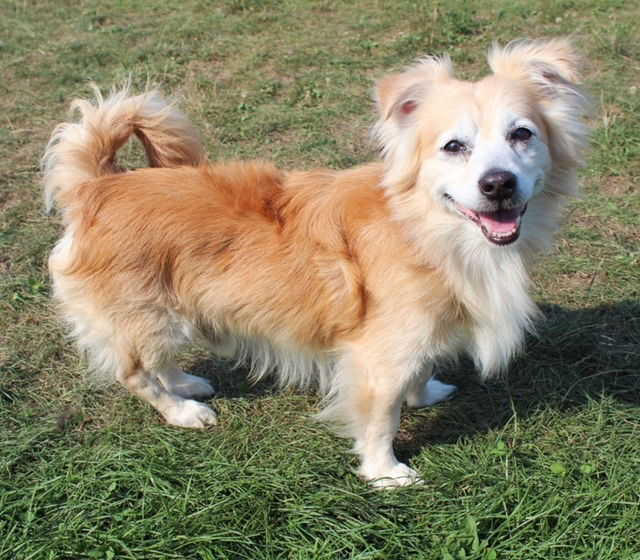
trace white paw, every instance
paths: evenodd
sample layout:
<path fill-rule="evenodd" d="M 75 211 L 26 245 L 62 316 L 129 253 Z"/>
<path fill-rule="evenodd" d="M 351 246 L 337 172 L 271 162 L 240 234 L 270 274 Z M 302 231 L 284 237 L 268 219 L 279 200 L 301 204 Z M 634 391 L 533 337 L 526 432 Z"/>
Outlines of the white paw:
<path fill-rule="evenodd" d="M 368 473 L 362 473 L 365 480 L 369 481 L 374 488 L 393 488 L 402 486 L 419 485 L 424 484 L 416 471 L 405 464 L 398 462 L 397 464 L 383 472 L 377 472 L 373 471 Z"/>
<path fill-rule="evenodd" d="M 175 405 L 164 415 L 166 420 L 169 424 L 183 427 L 202 428 L 216 423 L 216 413 L 208 406 L 202 403 L 192 400 L 185 400 Z"/>
<path fill-rule="evenodd" d="M 184 373 L 177 382 L 171 384 L 167 389 L 174 394 L 187 398 L 204 398 L 212 396 L 215 392 L 215 390 L 209 381 L 201 377 L 185 373 Z"/>
<path fill-rule="evenodd" d="M 407 394 L 407 405 L 415 408 L 428 407 L 451 398 L 457 389 L 455 385 L 445 384 L 432 377 L 421 390 L 411 391 Z"/>

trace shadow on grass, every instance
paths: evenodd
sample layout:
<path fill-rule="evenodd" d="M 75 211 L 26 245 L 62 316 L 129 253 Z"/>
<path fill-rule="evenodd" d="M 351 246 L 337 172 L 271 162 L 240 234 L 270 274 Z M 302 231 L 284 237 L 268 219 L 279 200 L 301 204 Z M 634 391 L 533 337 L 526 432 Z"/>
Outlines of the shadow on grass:
<path fill-rule="evenodd" d="M 538 324 L 538 335 L 529 337 L 524 353 L 512 363 L 507 375 L 500 379 L 483 383 L 469 360 L 464 360 L 453 369 L 440 371 L 438 378 L 458 386 L 458 392 L 453 400 L 422 411 L 405 411 L 396 447 L 400 460 L 407 460 L 427 445 L 435 443 L 454 443 L 462 437 L 502 427 L 514 417 L 525 418 L 539 409 L 549 407 L 565 410 L 582 406 L 589 401 L 608 395 L 631 405 L 640 405 L 640 302 L 630 300 L 616 305 L 578 310 L 570 310 L 552 305 L 541 306 L 545 317 Z M 253 385 L 249 380 L 245 368 L 233 370 L 230 362 L 202 358 L 189 368 L 191 372 L 211 379 L 221 398 L 248 397 L 258 398 L 276 392 L 272 376 Z"/>
<path fill-rule="evenodd" d="M 503 379 L 482 383 L 470 362 L 465 362 L 451 371 L 443 371 L 439 376 L 443 381 L 457 385 L 459 390 L 455 398 L 433 409 L 405 414 L 399 440 L 396 445 L 399 458 L 407 460 L 428 444 L 456 442 L 459 438 L 502 427 L 514 417 L 525 418 L 540 409 L 550 407 L 568 411 L 604 396 L 610 396 L 623 403 L 633 406 L 640 406 L 640 302 L 629 300 L 616 305 L 577 310 L 570 310 L 552 305 L 541 306 L 545 317 L 538 323 L 538 336 L 529 338 L 524 353 L 512 363 L 508 373 Z"/>
<path fill-rule="evenodd" d="M 251 381 L 248 368 L 243 366 L 235 368 L 235 362 L 214 357 L 209 359 L 205 358 L 197 361 L 188 367 L 189 373 L 209 379 L 215 388 L 217 398 L 256 398 L 278 392 L 274 377 L 269 375 L 257 382 Z"/>

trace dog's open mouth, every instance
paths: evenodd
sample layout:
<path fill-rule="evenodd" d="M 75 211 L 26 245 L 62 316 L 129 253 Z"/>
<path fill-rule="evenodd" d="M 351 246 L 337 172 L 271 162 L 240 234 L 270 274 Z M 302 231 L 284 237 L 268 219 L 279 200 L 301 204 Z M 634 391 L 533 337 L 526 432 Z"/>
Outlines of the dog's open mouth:
<path fill-rule="evenodd" d="M 503 208 L 490 212 L 483 212 L 471 210 L 460 204 L 447 195 L 447 198 L 451 201 L 458 212 L 468 218 L 479 226 L 482 232 L 489 241 L 497 245 L 507 245 L 517 240 L 520 233 L 521 220 L 527 208 L 526 204 L 516 207 L 507 209 Z"/>

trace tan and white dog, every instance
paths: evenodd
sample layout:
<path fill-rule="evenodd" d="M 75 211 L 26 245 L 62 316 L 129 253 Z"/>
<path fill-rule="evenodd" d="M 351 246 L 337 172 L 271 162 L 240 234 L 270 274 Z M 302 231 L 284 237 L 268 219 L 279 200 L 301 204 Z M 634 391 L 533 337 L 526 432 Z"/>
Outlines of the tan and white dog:
<path fill-rule="evenodd" d="M 536 255 L 550 248 L 568 196 L 576 192 L 576 172 L 587 140 L 583 114 L 588 104 L 579 84 L 575 56 L 566 40 L 516 42 L 489 52 L 492 74 L 475 83 L 456 80 L 449 58 L 425 58 L 401 73 L 386 76 L 375 86 L 380 119 L 374 131 L 383 152 L 382 161 L 346 170 L 285 171 L 263 162 L 208 163 L 193 128 L 183 115 L 152 91 L 133 97 L 126 87 L 94 102 L 76 100 L 72 106 L 82 118 L 57 126 L 43 160 L 46 203 L 61 208 L 65 231 L 49 260 L 56 298 L 79 344 L 99 371 L 114 376 L 129 390 L 154 406 L 170 424 L 200 428 L 215 423 L 216 415 L 208 405 L 194 400 L 214 394 L 207 380 L 182 372 L 174 363 L 181 346 L 194 339 L 208 340 L 215 352 L 252 363 L 256 378 L 274 370 L 282 386 L 318 384 L 326 405 L 320 416 L 340 425 L 344 434 L 354 438 L 362 477 L 378 486 L 405 485 L 419 480 L 415 471 L 395 458 L 392 445 L 403 401 L 414 407 L 429 406 L 449 396 L 455 388 L 431 378 L 433 365 L 467 351 L 485 377 L 505 367 L 521 345 L 537 309 L 529 295 L 529 269 Z M 116 164 L 116 151 L 135 134 L 148 152 L 149 168 L 127 171 Z"/>

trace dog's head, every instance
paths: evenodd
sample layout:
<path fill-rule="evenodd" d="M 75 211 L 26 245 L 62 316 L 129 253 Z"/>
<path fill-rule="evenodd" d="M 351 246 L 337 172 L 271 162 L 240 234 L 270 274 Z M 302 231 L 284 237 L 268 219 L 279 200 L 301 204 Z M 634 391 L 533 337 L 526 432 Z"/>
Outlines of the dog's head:
<path fill-rule="evenodd" d="M 376 95 L 380 116 L 376 131 L 382 147 L 386 168 L 384 184 L 393 196 L 416 190 L 453 216 L 470 222 L 493 245 L 507 245 L 517 241 L 528 205 L 547 190 L 568 194 L 572 187 L 564 176 L 555 186 L 549 177 L 558 176 L 552 169 L 574 170 L 580 162 L 586 138 L 586 130 L 582 120 L 588 102 L 578 83 L 577 62 L 568 42 L 560 39 L 544 42 L 519 41 L 504 48 L 494 46 L 489 54 L 489 64 L 494 73 L 477 82 L 465 82 L 454 78 L 452 64 L 448 57 L 423 59 L 402 73 L 390 75 L 377 82 Z"/>

